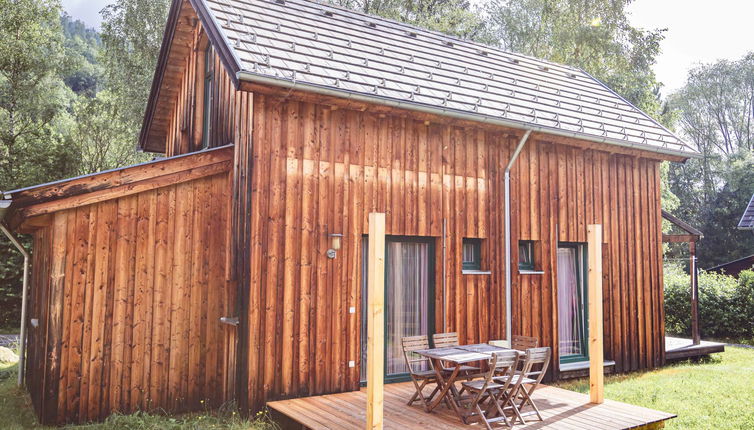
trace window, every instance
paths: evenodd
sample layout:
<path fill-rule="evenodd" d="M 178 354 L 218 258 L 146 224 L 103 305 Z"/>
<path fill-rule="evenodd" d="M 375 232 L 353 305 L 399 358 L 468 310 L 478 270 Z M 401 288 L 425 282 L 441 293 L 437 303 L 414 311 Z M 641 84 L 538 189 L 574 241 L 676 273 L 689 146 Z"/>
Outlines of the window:
<path fill-rule="evenodd" d="M 534 241 L 519 241 L 519 270 L 529 271 L 533 271 L 535 267 L 534 260 Z"/>
<path fill-rule="evenodd" d="M 214 51 L 211 44 L 208 44 L 205 54 L 204 65 L 204 83 L 203 106 L 202 131 L 202 149 L 208 148 L 210 144 L 211 126 L 211 113 L 213 97 L 214 60 Z"/>
<path fill-rule="evenodd" d="M 481 239 L 463 238 L 462 257 L 462 270 L 481 270 Z"/>

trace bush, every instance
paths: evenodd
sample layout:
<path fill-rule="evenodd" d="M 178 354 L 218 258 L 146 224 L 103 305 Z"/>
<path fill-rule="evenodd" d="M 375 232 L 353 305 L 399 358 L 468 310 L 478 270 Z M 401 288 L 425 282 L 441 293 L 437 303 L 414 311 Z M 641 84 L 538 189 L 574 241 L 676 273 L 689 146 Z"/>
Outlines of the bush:
<path fill-rule="evenodd" d="M 703 271 L 699 271 L 699 319 L 701 336 L 711 338 L 754 338 L 754 270 L 741 272 L 738 279 L 727 275 Z M 690 336 L 691 332 L 690 277 L 681 266 L 665 266 L 664 278 L 665 282 L 665 312 L 666 330 L 668 334 Z"/>

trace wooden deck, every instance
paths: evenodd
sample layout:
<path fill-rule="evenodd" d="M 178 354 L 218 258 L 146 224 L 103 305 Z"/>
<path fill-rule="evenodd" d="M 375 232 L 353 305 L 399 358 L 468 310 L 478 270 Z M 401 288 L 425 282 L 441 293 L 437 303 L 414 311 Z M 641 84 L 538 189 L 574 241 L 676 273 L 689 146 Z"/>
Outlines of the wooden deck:
<path fill-rule="evenodd" d="M 608 400 L 603 405 L 590 405 L 588 395 L 543 385 L 533 396 L 545 419 L 543 422 L 533 421 L 525 426 L 519 424 L 513 427 L 517 429 L 607 429 L 662 428 L 666 420 L 673 418 L 677 415 Z M 269 402 L 269 408 L 308 428 L 315 429 L 356 429 L 365 428 L 366 390 Z M 385 384 L 384 401 L 384 429 L 475 429 L 484 427 L 478 424 L 471 426 L 464 425 L 453 412 L 443 405 L 431 413 L 427 413 L 416 403 L 410 407 L 405 402 L 413 393 L 412 383 Z M 501 424 L 495 428 L 507 428 Z"/>
<path fill-rule="evenodd" d="M 691 339 L 679 338 L 666 336 L 665 338 L 666 360 L 676 360 L 704 356 L 712 353 L 723 352 L 725 348 L 725 343 L 720 343 L 707 341 L 703 341 L 698 345 L 693 345 Z"/>

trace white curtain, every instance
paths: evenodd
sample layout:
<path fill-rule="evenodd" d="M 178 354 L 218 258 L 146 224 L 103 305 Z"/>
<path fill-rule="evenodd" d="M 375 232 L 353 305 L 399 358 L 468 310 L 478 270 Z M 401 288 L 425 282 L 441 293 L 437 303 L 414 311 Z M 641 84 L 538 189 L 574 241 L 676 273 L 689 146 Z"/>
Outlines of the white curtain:
<path fill-rule="evenodd" d="M 577 274 L 578 256 L 576 248 L 558 248 L 557 255 L 558 259 L 557 263 L 558 295 L 559 344 L 560 356 L 583 355 L 580 325 L 581 325 L 581 314 L 579 310 L 581 303 Z"/>
<path fill-rule="evenodd" d="M 407 242 L 387 242 L 386 279 L 386 346 L 387 350 L 386 373 L 391 374 L 408 372 L 402 352 L 401 339 L 407 336 L 428 335 L 429 325 L 429 284 L 428 279 L 429 245 L 425 243 Z"/>
<path fill-rule="evenodd" d="M 408 372 L 402 352 L 401 339 L 406 336 L 429 335 L 430 307 L 429 258 L 430 247 L 428 243 L 387 241 L 386 246 L 386 290 L 385 313 L 386 328 L 385 337 L 386 359 L 386 375 Z M 366 311 L 367 302 L 366 293 L 367 258 L 365 251 L 362 267 L 363 286 L 362 292 L 362 309 Z M 366 326 L 362 323 L 362 356 L 361 375 L 363 380 L 366 375 Z M 365 239 L 363 250 L 367 250 L 367 243 Z"/>

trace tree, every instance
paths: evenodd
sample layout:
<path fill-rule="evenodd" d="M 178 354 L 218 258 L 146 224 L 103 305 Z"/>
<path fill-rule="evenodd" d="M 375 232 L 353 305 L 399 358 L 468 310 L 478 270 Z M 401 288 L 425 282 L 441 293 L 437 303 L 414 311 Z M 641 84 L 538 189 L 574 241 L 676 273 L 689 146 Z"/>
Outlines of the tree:
<path fill-rule="evenodd" d="M 700 227 L 706 238 L 700 245 L 698 253 L 701 267 L 709 267 L 751 254 L 754 250 L 754 237 L 748 232 L 736 230 L 737 223 L 754 190 L 754 52 L 736 61 L 722 60 L 713 64 L 703 65 L 690 71 L 685 86 L 670 97 L 670 106 L 677 114 L 679 127 L 686 140 L 697 147 L 702 158 L 690 160 L 682 165 L 672 165 L 670 171 L 670 183 L 673 193 L 679 197 L 680 203 L 677 214 Z"/>
<path fill-rule="evenodd" d="M 504 49 L 580 68 L 591 74 L 642 110 L 660 119 L 662 113 L 659 98 L 659 84 L 651 68 L 659 52 L 659 44 L 663 37 L 663 30 L 641 30 L 630 25 L 626 12 L 630 0 L 492 0 L 485 8 L 489 21 L 491 36 Z"/>
<path fill-rule="evenodd" d="M 66 138 L 70 120 L 67 110 L 73 95 L 59 76 L 66 65 L 60 21 L 60 5 L 54 0 L 0 0 L 0 189 L 7 190 L 49 181 L 76 173 L 78 156 Z M 0 326 L 17 325 L 20 315 L 21 257 L 3 235 L 0 239 Z"/>
<path fill-rule="evenodd" d="M 146 157 L 135 150 L 133 135 L 127 124 L 120 121 L 118 101 L 108 90 L 98 93 L 95 98 L 80 97 L 74 106 L 73 113 L 75 123 L 71 131 L 72 140 L 77 146 L 81 157 L 80 170 L 81 174 L 91 173 L 136 164 Z"/>
<path fill-rule="evenodd" d="M 5 190 L 54 179 L 75 169 L 75 158 L 67 155 L 64 144 L 66 108 L 72 96 L 58 75 L 64 64 L 65 59 L 59 20 L 60 6 L 56 1 L 22 0 L 0 0 L 0 184 Z"/>
<path fill-rule="evenodd" d="M 119 106 L 118 116 L 132 133 L 134 145 L 143 119 L 160 48 L 170 2 L 166 0 L 117 0 L 103 10 L 102 39 L 104 47 L 101 59 L 105 72 L 106 86 Z"/>
<path fill-rule="evenodd" d="M 68 14 L 63 13 L 61 20 L 62 27 L 65 38 L 64 44 L 66 53 L 67 63 L 66 70 L 63 75 L 64 82 L 75 94 L 94 97 L 101 88 L 103 83 L 103 71 L 98 59 L 102 44 L 101 38 L 96 30 L 89 28 L 80 20 L 73 20 Z"/>
<path fill-rule="evenodd" d="M 471 6 L 471 2 L 467 0 L 329 0 L 334 4 L 365 13 L 376 15 L 395 20 L 462 38 L 480 41 L 486 41 L 485 23 L 480 14 L 475 12 Z"/>

